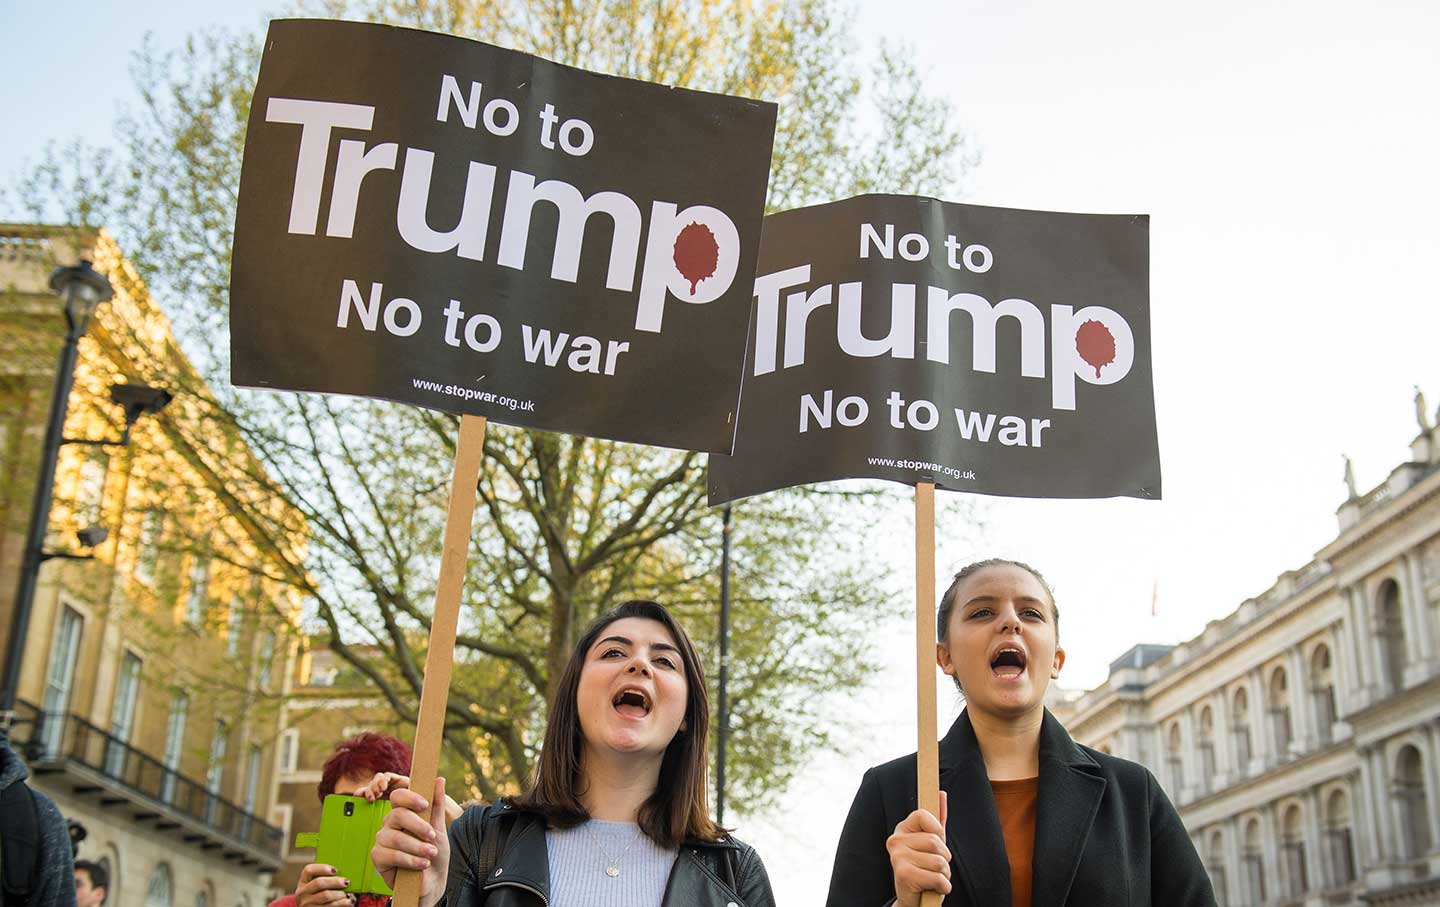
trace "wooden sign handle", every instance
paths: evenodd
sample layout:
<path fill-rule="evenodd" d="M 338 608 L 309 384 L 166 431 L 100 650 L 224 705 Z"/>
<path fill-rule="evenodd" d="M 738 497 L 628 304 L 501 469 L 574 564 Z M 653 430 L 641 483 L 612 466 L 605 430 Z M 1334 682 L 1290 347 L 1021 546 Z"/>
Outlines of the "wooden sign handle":
<path fill-rule="evenodd" d="M 934 483 L 921 482 L 915 486 L 916 596 L 917 754 L 917 783 L 918 807 L 940 817 L 936 686 L 935 677 L 936 652 L 935 633 L 935 542 Z M 942 895 L 938 892 L 924 892 L 921 898 L 921 907 L 941 907 Z"/>
<path fill-rule="evenodd" d="M 430 800 L 435 786 L 451 677 L 453 654 L 461 596 L 463 587 L 487 419 L 465 414 L 461 419 L 428 648 L 410 772 L 410 788 Z M 401 869 L 397 872 L 392 907 L 417 907 L 420 894 L 420 871 Z"/>

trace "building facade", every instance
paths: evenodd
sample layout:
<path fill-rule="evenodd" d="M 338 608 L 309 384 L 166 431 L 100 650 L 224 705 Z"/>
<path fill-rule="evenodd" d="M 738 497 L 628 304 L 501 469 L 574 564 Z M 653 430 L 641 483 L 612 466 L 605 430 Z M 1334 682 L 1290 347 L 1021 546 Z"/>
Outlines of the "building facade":
<path fill-rule="evenodd" d="M 1419 432 L 1411 445 L 1411 458 L 1368 494 L 1351 493 L 1338 512 L 1339 533 L 1309 564 L 1281 576 L 1273 587 L 1179 646 L 1138 646 L 1112 663 L 1106 683 L 1056 710 L 1077 741 L 1149 766 L 1176 805 L 1210 873 L 1220 902 L 1235 907 L 1270 905 L 1440 905 L 1440 562 L 1440 431 L 1417 393 Z"/>
<path fill-rule="evenodd" d="M 261 469 L 237 432 L 216 416 L 213 396 L 176 343 L 167 320 L 122 252 L 104 231 L 0 224 L 0 643 L 9 636 L 55 368 L 65 331 L 61 300 L 47 287 L 52 268 L 90 258 L 115 288 L 115 297 L 99 307 L 81 340 L 64 435 L 82 441 L 116 440 L 125 422 L 109 394 L 116 383 L 147 384 L 175 394 L 167 409 L 137 422 L 126 447 L 68 442 L 60 448 L 46 550 L 62 555 L 43 563 L 21 663 L 17 716 L 10 739 L 31 766 L 31 782 L 87 831 L 78 856 L 109 864 L 111 907 L 259 907 L 283 861 L 282 830 L 272 823 L 282 705 L 291 683 L 299 605 L 295 582 L 282 581 L 303 559 L 303 521 L 268 504 L 235 501 L 235 469 L 258 475 Z M 94 526 L 108 530 L 108 537 L 87 549 L 75 531 Z"/>

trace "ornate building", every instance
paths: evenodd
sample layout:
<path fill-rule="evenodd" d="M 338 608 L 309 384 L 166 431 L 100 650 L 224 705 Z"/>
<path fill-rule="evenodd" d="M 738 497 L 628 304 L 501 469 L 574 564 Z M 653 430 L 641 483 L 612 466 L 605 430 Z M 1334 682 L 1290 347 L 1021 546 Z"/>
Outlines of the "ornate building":
<path fill-rule="evenodd" d="M 1348 498 L 1338 511 L 1339 534 L 1305 566 L 1282 575 L 1273 587 L 1179 646 L 1136 646 L 1113 663 L 1106 683 L 1056 710 L 1077 741 L 1150 766 L 1178 808 L 1209 870 L 1222 905 L 1440 905 L 1440 608 L 1440 434 L 1417 392 L 1418 434 L 1411 446 L 1411 460 L 1398 466 L 1381 485 L 1361 496 L 1347 470 Z"/>
<path fill-rule="evenodd" d="M 114 299 L 100 306 L 82 339 L 65 429 L 59 455 L 46 551 L 21 659 L 17 714 L 10 739 L 28 760 L 32 784 L 87 830 L 79 856 L 109 864 L 111 907 L 259 907 L 282 860 L 282 831 L 272 822 L 283 702 L 291 684 L 299 600 L 285 572 L 303 560 L 304 522 L 268 501 L 237 503 L 237 470 L 260 474 L 254 454 L 217 412 L 212 394 L 176 344 L 168 321 L 116 244 L 103 231 L 0 224 L 0 642 L 9 636 L 55 368 L 65 329 L 61 303 L 46 283 L 52 268 L 90 258 L 115 288 Z M 116 384 L 147 384 L 175 394 L 163 412 L 137 421 L 126 446 L 93 444 L 119 438 L 124 422 L 110 395 Z M 97 529 L 77 542 L 76 530 Z"/>

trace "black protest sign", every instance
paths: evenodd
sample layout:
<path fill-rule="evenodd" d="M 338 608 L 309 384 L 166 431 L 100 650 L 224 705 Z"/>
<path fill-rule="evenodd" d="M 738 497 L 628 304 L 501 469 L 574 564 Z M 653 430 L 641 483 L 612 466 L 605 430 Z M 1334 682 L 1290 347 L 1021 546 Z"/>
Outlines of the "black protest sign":
<path fill-rule="evenodd" d="M 1036 497 L 1160 497 L 1160 473 L 1153 401 L 1148 300 L 1148 217 L 1070 214 L 952 204 L 924 198 L 874 195 L 767 216 L 754 295 L 755 308 L 734 456 L 711 456 L 709 486 L 711 504 L 799 484 L 846 478 L 876 478 L 988 494 Z"/>
<path fill-rule="evenodd" d="M 236 385 L 386 398 L 528 427 L 680 448 L 730 451 L 776 113 L 772 104 L 593 74 L 461 38 L 372 24 L 286 19 L 270 26 L 248 126 L 236 225 L 231 287 L 232 379 Z"/>

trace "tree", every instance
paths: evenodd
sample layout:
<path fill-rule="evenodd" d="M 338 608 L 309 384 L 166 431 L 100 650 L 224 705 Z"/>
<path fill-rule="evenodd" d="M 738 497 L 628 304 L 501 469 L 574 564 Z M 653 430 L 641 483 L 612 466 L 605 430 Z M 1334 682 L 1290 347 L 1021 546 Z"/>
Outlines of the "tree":
<path fill-rule="evenodd" d="M 196 461 L 221 468 L 203 425 L 236 433 L 260 454 L 260 465 L 229 484 L 233 505 L 251 516 L 250 531 L 282 538 L 290 527 L 270 524 L 265 501 L 280 498 L 304 517 L 311 544 L 275 579 L 302 588 L 329 643 L 408 721 L 418 699 L 456 426 L 453 416 L 372 401 L 234 392 L 227 387 L 224 331 L 235 196 L 260 36 L 206 32 L 168 53 L 146 44 L 132 68 L 143 104 L 119 122 L 120 152 L 52 151 L 15 192 L 34 217 L 53 212 L 56 198 L 80 199 L 69 217 L 107 221 L 173 310 L 178 331 L 215 389 L 180 388 L 205 409 L 200 429 L 171 428 Z M 449 763 L 485 798 L 518 788 L 530 773 L 545 713 L 544 699 L 580 630 L 604 605 L 623 597 L 652 597 L 675 608 L 705 654 L 714 652 L 720 517 L 705 507 L 704 459 L 699 455 L 492 426 L 487 439 L 446 730 Z M 870 190 L 939 194 L 952 189 L 974 161 L 946 103 L 927 94 L 904 54 L 882 51 L 868 86 L 856 68 L 848 16 L 831 0 L 661 0 L 408 0 L 303 4 L 299 12 L 380 20 L 475 37 L 595 71 L 778 101 L 780 110 L 768 203 L 772 211 Z M 888 505 L 874 492 L 772 494 L 736 504 L 733 562 L 732 729 L 729 768 L 732 801 L 755 809 L 781 790 L 812 748 L 834 744 L 825 705 L 862 685 L 872 669 L 870 637 L 890 608 L 890 582 L 872 556 L 875 513 Z"/>

